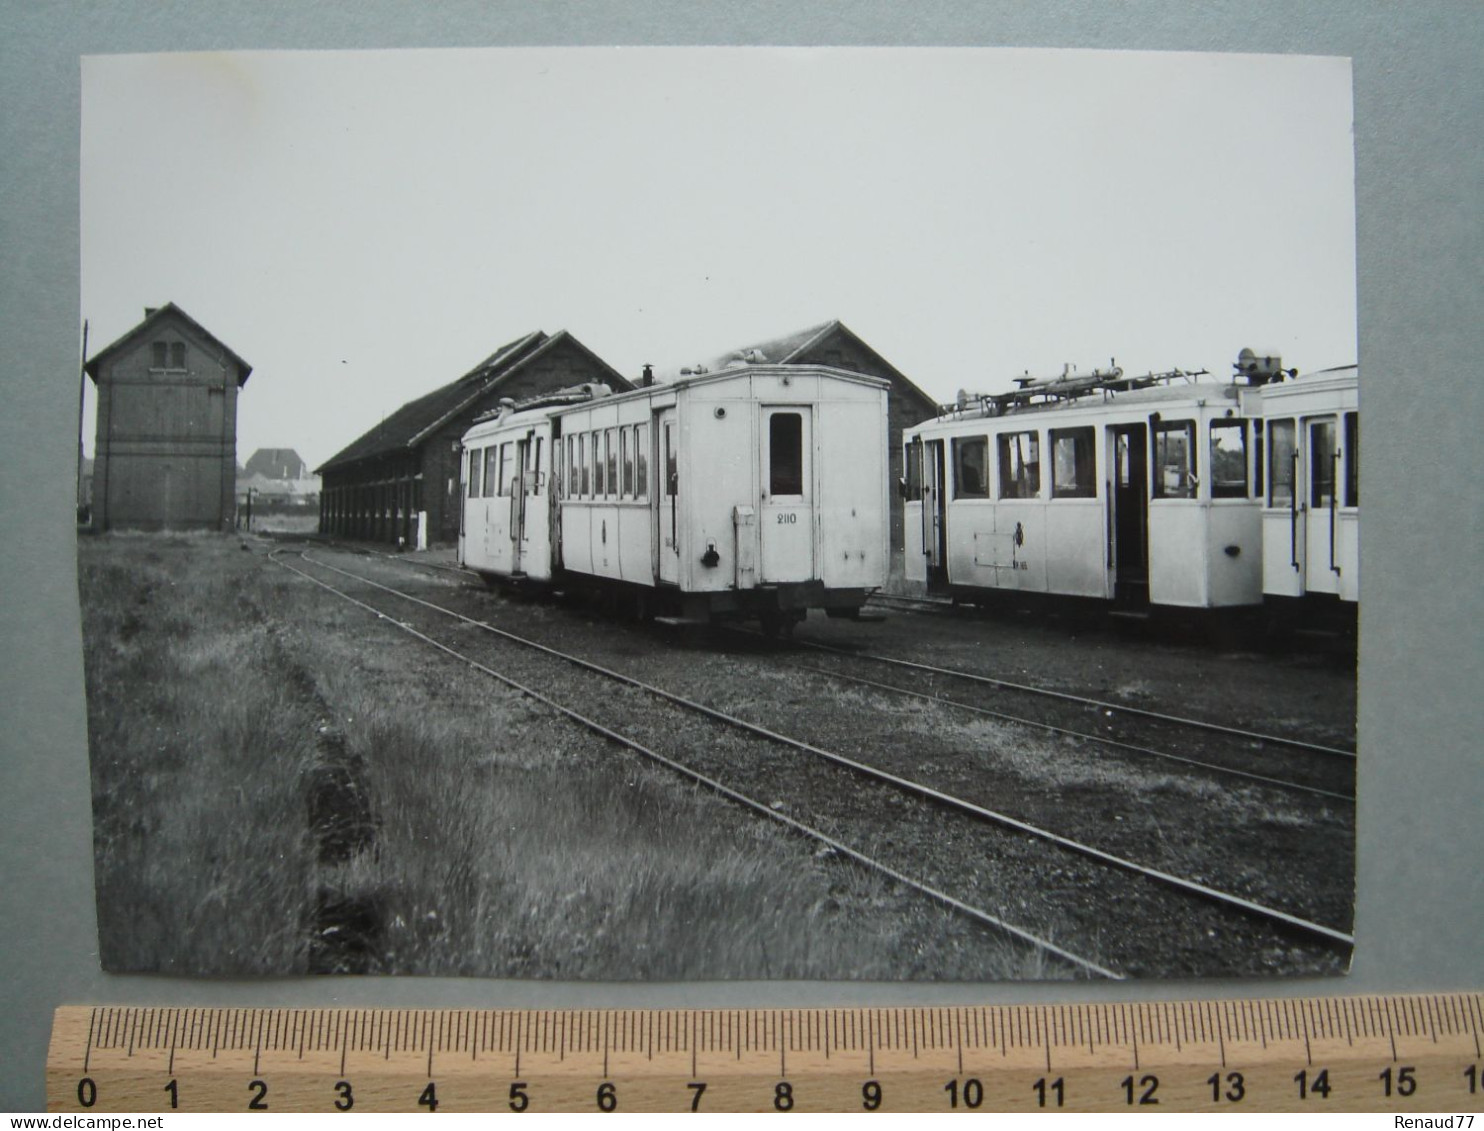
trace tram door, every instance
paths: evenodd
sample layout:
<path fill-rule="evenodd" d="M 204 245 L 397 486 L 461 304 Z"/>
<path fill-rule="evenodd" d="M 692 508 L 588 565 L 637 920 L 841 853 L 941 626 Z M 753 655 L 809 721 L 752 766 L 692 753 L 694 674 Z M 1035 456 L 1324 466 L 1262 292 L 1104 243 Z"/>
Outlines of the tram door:
<path fill-rule="evenodd" d="M 943 440 L 931 440 L 924 443 L 922 466 L 922 535 L 926 567 L 927 587 L 929 592 L 947 591 L 948 586 L 946 544 L 946 482 L 945 445 Z"/>
<path fill-rule="evenodd" d="M 523 552 L 527 548 L 528 538 L 525 528 L 527 511 L 525 490 L 527 453 L 530 441 L 528 437 L 516 441 L 514 448 L 514 464 L 510 479 L 510 513 L 508 530 L 511 543 L 511 570 L 516 577 L 523 573 Z"/>
<path fill-rule="evenodd" d="M 1307 592 L 1338 594 L 1340 573 L 1337 544 L 1339 468 L 1341 455 L 1337 440 L 1337 419 L 1333 416 L 1307 418 L 1303 420 L 1304 438 L 1302 457 L 1306 511 L 1303 517 L 1304 587 Z"/>
<path fill-rule="evenodd" d="M 654 466 L 658 473 L 653 494 L 656 510 L 654 527 L 653 552 L 656 577 L 660 583 L 679 584 L 679 553 L 677 526 L 679 485 L 678 464 L 678 427 L 675 408 L 665 408 L 656 415 Z"/>
<path fill-rule="evenodd" d="M 1109 477 L 1108 564 L 1113 575 L 1115 601 L 1121 605 L 1147 606 L 1149 599 L 1148 524 L 1149 491 L 1147 427 L 1141 423 L 1109 427 L 1107 438 Z"/>
<path fill-rule="evenodd" d="M 814 531 L 811 408 L 807 406 L 763 406 L 762 427 L 764 438 L 758 517 L 760 540 L 759 580 L 766 584 L 806 581 L 814 576 Z"/>

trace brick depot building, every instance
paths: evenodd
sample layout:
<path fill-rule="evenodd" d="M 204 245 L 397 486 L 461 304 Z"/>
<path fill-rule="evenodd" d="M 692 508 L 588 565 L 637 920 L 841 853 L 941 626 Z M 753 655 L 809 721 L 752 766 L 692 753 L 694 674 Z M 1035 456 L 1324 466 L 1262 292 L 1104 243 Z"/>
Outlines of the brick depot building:
<path fill-rule="evenodd" d="M 506 398 L 516 399 L 588 382 L 602 382 L 618 393 L 634 386 L 564 329 L 550 336 L 538 330 L 503 346 L 461 378 L 408 403 L 321 465 L 320 533 L 355 539 L 417 547 L 421 528 L 428 544 L 456 542 L 459 524 L 460 439 L 476 417 Z"/>

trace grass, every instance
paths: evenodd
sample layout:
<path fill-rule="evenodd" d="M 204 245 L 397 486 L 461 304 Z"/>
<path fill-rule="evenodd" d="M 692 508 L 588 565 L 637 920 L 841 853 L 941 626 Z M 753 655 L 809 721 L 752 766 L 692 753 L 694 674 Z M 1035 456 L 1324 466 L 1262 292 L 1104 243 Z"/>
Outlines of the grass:
<path fill-rule="evenodd" d="M 231 537 L 154 535 L 83 539 L 80 552 L 93 774 L 100 938 L 105 969 L 230 974 L 349 970 L 565 978 L 995 978 L 1057 976 L 1043 961 L 579 730 L 269 563 L 263 544 Z M 370 823 L 370 836 L 345 851 L 328 853 L 322 829 L 311 828 L 313 791 L 330 770 Z"/>

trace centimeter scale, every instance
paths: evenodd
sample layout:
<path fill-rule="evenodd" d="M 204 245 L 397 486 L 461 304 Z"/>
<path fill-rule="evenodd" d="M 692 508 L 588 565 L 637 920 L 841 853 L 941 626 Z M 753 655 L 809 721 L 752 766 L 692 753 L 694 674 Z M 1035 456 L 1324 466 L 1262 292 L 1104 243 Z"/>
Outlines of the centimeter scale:
<path fill-rule="evenodd" d="M 51 1111 L 920 1111 L 1470 1111 L 1484 1107 L 1484 994 L 1432 995 L 985 1007 L 584 1011 L 63 1007 L 55 1015 L 48 1067 L 48 1106 Z"/>

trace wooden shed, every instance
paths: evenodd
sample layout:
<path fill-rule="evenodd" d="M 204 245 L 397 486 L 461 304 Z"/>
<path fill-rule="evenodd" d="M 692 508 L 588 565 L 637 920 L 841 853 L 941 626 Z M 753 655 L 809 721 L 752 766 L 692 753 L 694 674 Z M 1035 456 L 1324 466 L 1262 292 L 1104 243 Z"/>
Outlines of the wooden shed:
<path fill-rule="evenodd" d="M 92 501 L 93 529 L 228 529 L 235 520 L 237 396 L 252 370 L 249 364 L 172 302 L 158 308 L 146 308 L 145 319 L 86 363 L 85 370 L 97 385 L 97 420 Z"/>
<path fill-rule="evenodd" d="M 888 473 L 891 481 L 889 522 L 894 571 L 900 573 L 899 560 L 903 542 L 903 501 L 895 485 L 904 473 L 902 442 L 903 429 L 937 416 L 937 403 L 838 319 L 776 338 L 743 346 L 701 364 L 712 372 L 741 361 L 763 364 L 825 365 L 888 380 Z"/>
<path fill-rule="evenodd" d="M 621 392 L 634 386 L 566 330 L 550 335 L 538 330 L 501 347 L 459 379 L 405 404 L 317 469 L 322 478 L 320 533 L 362 540 L 387 542 L 408 547 L 457 540 L 459 519 L 460 439 L 478 414 L 497 406 L 503 398 L 520 399 L 536 393 L 597 381 Z"/>

